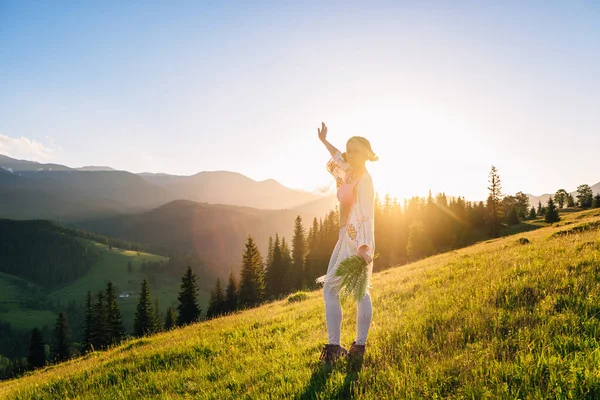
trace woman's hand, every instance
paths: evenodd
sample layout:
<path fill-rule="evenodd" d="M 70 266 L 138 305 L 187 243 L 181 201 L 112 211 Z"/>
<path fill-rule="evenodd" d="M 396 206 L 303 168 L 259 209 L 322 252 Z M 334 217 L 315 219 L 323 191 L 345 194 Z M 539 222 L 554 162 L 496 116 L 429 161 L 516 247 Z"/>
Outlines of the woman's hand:
<path fill-rule="evenodd" d="M 372 261 L 372 257 L 368 254 L 367 250 L 368 246 L 364 245 L 360 247 L 357 252 L 357 255 L 362 257 L 366 262 L 368 264 L 370 264 Z"/>
<path fill-rule="evenodd" d="M 327 132 L 327 128 L 323 121 L 322 123 L 322 127 L 319 129 L 318 127 L 318 135 L 319 139 L 323 142 L 326 140 Z"/>

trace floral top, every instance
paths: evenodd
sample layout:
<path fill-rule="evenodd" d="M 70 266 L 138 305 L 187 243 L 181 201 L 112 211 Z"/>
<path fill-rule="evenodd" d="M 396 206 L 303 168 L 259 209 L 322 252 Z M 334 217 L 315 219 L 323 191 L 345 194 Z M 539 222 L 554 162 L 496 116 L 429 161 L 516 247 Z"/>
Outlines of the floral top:
<path fill-rule="evenodd" d="M 366 171 L 357 183 L 357 194 L 348 217 L 347 224 L 348 235 L 355 244 L 357 249 L 365 245 L 367 246 L 367 253 L 373 258 L 375 245 L 374 238 L 374 189 L 371 175 Z M 335 155 L 327 162 L 327 171 L 332 174 L 336 180 L 337 189 L 343 184 L 350 169 L 350 165 L 343 158 L 341 152 L 337 151 Z"/>

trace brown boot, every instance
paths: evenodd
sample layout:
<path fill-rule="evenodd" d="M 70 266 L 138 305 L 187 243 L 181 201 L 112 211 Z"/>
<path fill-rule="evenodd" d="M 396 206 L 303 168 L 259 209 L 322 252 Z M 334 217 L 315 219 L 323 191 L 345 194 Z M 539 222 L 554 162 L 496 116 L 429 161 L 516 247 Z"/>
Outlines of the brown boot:
<path fill-rule="evenodd" d="M 361 358 L 364 356 L 366 345 L 359 345 L 354 341 L 353 341 L 349 351 L 348 354 L 349 357 L 357 357 Z"/>
<path fill-rule="evenodd" d="M 323 348 L 319 360 L 328 363 L 334 363 L 341 357 L 347 356 L 348 352 L 343 346 L 331 344 L 326 344 Z"/>

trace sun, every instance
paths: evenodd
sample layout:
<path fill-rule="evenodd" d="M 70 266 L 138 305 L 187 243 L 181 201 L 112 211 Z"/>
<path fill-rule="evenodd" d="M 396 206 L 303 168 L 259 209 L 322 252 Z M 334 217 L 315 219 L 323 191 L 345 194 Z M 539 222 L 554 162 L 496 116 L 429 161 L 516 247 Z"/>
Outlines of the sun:
<path fill-rule="evenodd" d="M 473 151 L 473 147 L 477 141 L 475 130 L 467 117 L 449 107 L 417 99 L 403 99 L 396 96 L 381 96 L 363 99 L 344 111 L 344 117 L 338 115 L 334 123 L 340 131 L 348 132 L 348 136 L 359 135 L 368 138 L 375 152 L 379 157 L 379 161 L 366 164 L 372 176 L 376 192 L 382 198 L 387 194 L 402 201 L 413 196 L 426 196 L 429 190 L 435 193 L 439 191 L 452 191 L 452 182 L 461 176 L 452 176 L 444 177 L 445 167 Z"/>

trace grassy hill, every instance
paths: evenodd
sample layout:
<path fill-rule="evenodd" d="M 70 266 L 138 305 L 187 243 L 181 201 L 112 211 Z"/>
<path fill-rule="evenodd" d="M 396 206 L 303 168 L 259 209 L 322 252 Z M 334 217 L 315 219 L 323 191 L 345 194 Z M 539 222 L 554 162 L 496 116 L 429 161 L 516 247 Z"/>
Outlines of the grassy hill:
<path fill-rule="evenodd" d="M 91 245 L 96 246 L 100 251 L 100 258 L 84 276 L 74 282 L 55 290 L 49 291 L 29 281 L 8 274 L 0 273 L 0 321 L 9 321 L 14 329 L 20 330 L 31 329 L 36 326 L 40 327 L 44 325 L 53 326 L 58 315 L 56 311 L 34 309 L 23 304 L 24 300 L 34 301 L 38 298 L 42 304 L 48 300 L 65 305 L 74 300 L 79 304 L 84 304 L 87 290 L 93 293 L 105 289 L 107 280 L 111 280 L 119 292 L 131 291 L 134 295 L 128 298 L 119 298 L 118 302 L 127 330 L 131 332 L 137 298 L 142 280 L 149 276 L 140 270 L 142 262 L 167 261 L 165 257 L 143 252 L 123 250 L 116 248 L 109 249 L 106 245 L 90 241 Z M 180 278 L 175 278 L 164 276 L 151 282 L 152 299 L 159 298 L 160 311 L 163 315 L 168 306 L 176 303 L 179 290 Z M 209 291 L 200 289 L 199 300 L 205 310 L 209 295 Z M 132 272 L 128 272 L 127 266 L 130 261 L 132 265 Z"/>
<path fill-rule="evenodd" d="M 135 241 L 146 245 L 156 253 L 163 254 L 173 251 L 182 253 L 193 252 L 204 261 L 207 271 L 226 282 L 231 270 L 238 276 L 241 264 L 241 260 L 248 234 L 253 236 L 262 254 L 266 254 L 269 235 L 274 237 L 276 233 L 291 241 L 295 218 L 300 214 L 307 228 L 312 222 L 312 216 L 291 210 L 267 210 L 229 205 L 200 203 L 184 200 L 177 200 L 147 212 L 122 216 L 92 220 L 75 224 L 78 228 L 112 237 Z"/>
<path fill-rule="evenodd" d="M 347 372 L 343 363 L 330 370 L 321 366 L 318 359 L 320 349 L 327 339 L 321 291 L 310 292 L 306 300 L 296 302 L 278 301 L 250 310 L 142 339 L 132 340 L 110 350 L 96 353 L 33 373 L 19 379 L 0 383 L 0 396 L 4 398 L 170 398 L 341 398 L 353 397 L 380 399 L 417 398 L 599 398 L 600 392 L 600 211 L 569 214 L 559 225 L 490 241 L 375 274 L 372 294 L 374 310 L 366 357 L 359 373 Z M 356 306 L 351 300 L 344 304 L 342 342 L 348 346 L 354 336 Z"/>

